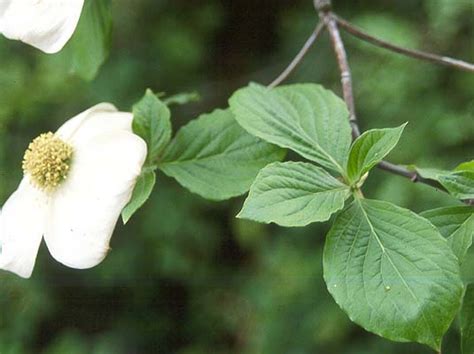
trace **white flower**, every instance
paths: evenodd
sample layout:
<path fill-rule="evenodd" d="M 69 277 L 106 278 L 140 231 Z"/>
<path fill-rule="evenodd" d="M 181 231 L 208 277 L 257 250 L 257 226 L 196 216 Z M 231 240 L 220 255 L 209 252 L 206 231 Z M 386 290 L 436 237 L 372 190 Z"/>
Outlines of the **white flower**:
<path fill-rule="evenodd" d="M 6 37 L 11 39 L 20 40 L 33 46 L 47 53 L 55 53 L 60 51 L 71 37 L 78 23 L 82 9 L 84 4 L 84 0 L 0 0 L 0 32 Z"/>
<path fill-rule="evenodd" d="M 69 267 L 80 269 L 94 267 L 104 259 L 109 249 L 109 241 L 122 210 L 129 201 L 147 154 L 147 146 L 143 140 L 132 132 L 132 114 L 117 111 L 112 104 L 100 104 L 80 114 L 66 122 L 55 134 L 49 133 L 43 134 L 32 142 L 25 154 L 23 165 L 25 175 L 19 187 L 6 202 L 0 214 L 0 268 L 10 271 L 26 278 L 31 276 L 40 243 L 43 237 L 52 256 L 58 261 Z"/>

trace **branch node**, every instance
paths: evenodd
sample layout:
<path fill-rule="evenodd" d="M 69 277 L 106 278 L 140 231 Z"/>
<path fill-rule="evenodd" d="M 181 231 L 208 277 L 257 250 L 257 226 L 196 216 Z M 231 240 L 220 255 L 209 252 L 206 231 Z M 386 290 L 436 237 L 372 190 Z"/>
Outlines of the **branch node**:
<path fill-rule="evenodd" d="M 346 71 L 345 71 L 341 73 L 341 77 L 344 81 L 344 79 L 350 80 L 351 78 L 351 73 L 350 73 Z"/>
<path fill-rule="evenodd" d="M 317 11 L 320 12 L 327 12 L 331 10 L 332 9 L 332 5 L 331 0 L 314 0 L 314 5 Z"/>

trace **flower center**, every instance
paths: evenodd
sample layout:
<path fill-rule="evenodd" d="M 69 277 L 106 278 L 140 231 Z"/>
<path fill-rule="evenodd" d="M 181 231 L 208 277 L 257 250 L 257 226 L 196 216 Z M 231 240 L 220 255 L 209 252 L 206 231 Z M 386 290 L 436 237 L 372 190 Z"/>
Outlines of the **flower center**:
<path fill-rule="evenodd" d="M 73 154 L 73 148 L 50 132 L 39 136 L 30 143 L 24 155 L 22 167 L 23 167 L 24 174 L 28 174 L 33 184 L 40 189 L 50 193 L 52 191 L 61 184 L 60 183 L 66 179 L 70 168 L 71 159 Z"/>

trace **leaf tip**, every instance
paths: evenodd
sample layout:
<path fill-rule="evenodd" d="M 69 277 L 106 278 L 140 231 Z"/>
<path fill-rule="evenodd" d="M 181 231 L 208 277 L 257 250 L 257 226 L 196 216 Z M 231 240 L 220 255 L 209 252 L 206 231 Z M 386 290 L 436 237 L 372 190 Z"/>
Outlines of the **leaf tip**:
<path fill-rule="evenodd" d="M 121 218 L 122 218 L 123 225 L 126 225 L 129 221 L 131 217 L 131 215 L 130 214 L 125 212 L 124 210 L 121 214 Z"/>
<path fill-rule="evenodd" d="M 406 121 L 406 122 L 399 126 L 399 129 L 403 132 L 405 128 L 409 123 L 409 121 Z"/>
<path fill-rule="evenodd" d="M 145 92 L 145 95 L 150 95 L 155 96 L 155 94 L 153 90 L 149 88 L 147 88 Z"/>

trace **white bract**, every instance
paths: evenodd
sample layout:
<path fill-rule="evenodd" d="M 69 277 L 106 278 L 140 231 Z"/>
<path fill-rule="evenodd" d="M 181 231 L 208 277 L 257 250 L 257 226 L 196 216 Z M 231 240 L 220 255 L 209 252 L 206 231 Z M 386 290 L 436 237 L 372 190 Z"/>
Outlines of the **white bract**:
<path fill-rule="evenodd" d="M 5 37 L 25 42 L 47 53 L 55 53 L 60 51 L 71 37 L 78 23 L 82 9 L 84 4 L 84 0 L 0 0 L 0 31 Z"/>
<path fill-rule="evenodd" d="M 141 172 L 147 153 L 146 143 L 132 132 L 132 113 L 118 112 L 113 105 L 103 103 L 91 108 L 66 122 L 55 134 L 51 133 L 43 134 L 32 142 L 25 153 L 23 164 L 24 177 L 19 187 L 6 202 L 0 214 L 0 268 L 10 271 L 26 278 L 31 276 L 38 250 L 43 237 L 52 256 L 58 261 L 69 267 L 82 269 L 94 267 L 104 259 L 109 249 L 109 241 L 122 210 L 130 200 L 137 179 Z"/>

